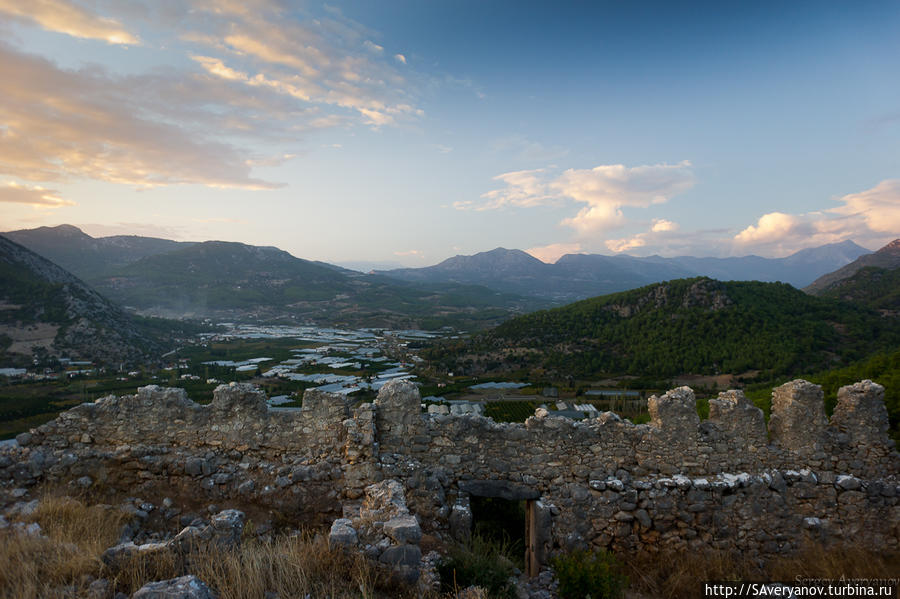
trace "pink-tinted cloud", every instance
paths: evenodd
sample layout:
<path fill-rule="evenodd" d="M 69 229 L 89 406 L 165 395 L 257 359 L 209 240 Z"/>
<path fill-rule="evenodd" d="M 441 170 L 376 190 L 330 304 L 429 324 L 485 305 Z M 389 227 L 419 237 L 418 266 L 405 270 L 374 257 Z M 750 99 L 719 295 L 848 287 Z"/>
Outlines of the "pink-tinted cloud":
<path fill-rule="evenodd" d="M 136 97 L 133 89 L 142 87 L 134 79 L 113 76 L 95 67 L 74 71 L 61 69 L 49 60 L 18 52 L 0 43 L 0 78 L 4 83 L 0 104 L 0 173 L 34 181 L 50 181 L 80 177 L 147 187 L 179 183 L 193 183 L 217 187 L 272 188 L 273 184 L 252 177 L 246 160 L 234 146 L 162 118 L 154 109 L 154 100 Z M 187 111 L 198 108 L 193 104 Z"/>
<path fill-rule="evenodd" d="M 65 34 L 79 38 L 101 40 L 111 44 L 138 44 L 139 39 L 114 19 L 94 14 L 75 4 L 66 0 L 0 0 L 0 14 L 27 23 L 34 23 L 46 30 Z"/>
<path fill-rule="evenodd" d="M 23 185 L 13 182 L 8 182 L 4 184 L 0 184 L 0 203 L 13 203 L 26 204 L 36 208 L 51 208 L 76 205 L 74 201 L 63 199 L 57 191 L 44 188 L 40 186 L 33 186 Z"/>

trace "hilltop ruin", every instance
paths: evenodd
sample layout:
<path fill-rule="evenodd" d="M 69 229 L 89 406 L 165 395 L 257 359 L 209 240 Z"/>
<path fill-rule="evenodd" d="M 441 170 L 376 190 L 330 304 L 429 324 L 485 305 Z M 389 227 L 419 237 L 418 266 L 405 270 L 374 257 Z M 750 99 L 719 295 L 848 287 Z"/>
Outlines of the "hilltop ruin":
<path fill-rule="evenodd" d="M 141 388 L 136 395 L 103 398 L 72 409 L 18 439 L 19 445 L 0 452 L 0 480 L 6 487 L 34 485 L 42 481 L 104 486 L 143 496 L 189 495 L 234 508 L 275 509 L 321 525 L 340 520 L 332 529 L 337 543 L 365 545 L 357 530 L 375 523 L 390 540 L 376 553 L 414 569 L 422 532 L 444 540 L 466 537 L 472 526 L 471 497 L 493 497 L 526 501 L 527 570 L 535 574 L 554 552 L 580 547 L 632 552 L 716 548 L 769 557 L 790 553 L 808 539 L 823 543 L 841 539 L 879 550 L 900 550 L 900 458 L 889 435 L 883 387 L 867 380 L 842 388 L 831 420 L 826 418 L 821 387 L 798 379 L 775 388 L 768 428 L 761 412 L 738 391 L 726 391 L 710 401 L 710 419 L 699 420 L 693 391 L 685 386 L 649 400 L 650 424 L 635 425 L 608 411 L 596 419 L 574 422 L 539 409 L 523 424 L 497 423 L 487 417 L 424 414 L 418 389 L 406 380 L 386 384 L 374 402 L 353 407 L 344 396 L 308 390 L 298 411 L 269 409 L 263 392 L 246 384 L 221 385 L 209 405 L 194 404 L 181 389 Z M 376 511 L 393 504 L 389 515 Z"/>

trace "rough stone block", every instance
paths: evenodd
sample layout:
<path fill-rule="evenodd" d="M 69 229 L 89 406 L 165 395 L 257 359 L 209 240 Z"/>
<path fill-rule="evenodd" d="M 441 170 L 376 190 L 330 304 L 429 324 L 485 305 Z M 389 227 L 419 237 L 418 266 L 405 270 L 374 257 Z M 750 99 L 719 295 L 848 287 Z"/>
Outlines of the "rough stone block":
<path fill-rule="evenodd" d="M 330 530 L 328 539 L 330 547 L 343 546 L 347 546 L 352 547 L 357 545 L 358 541 L 358 536 L 357 531 L 353 528 L 351 519 L 341 518 L 334 521 Z"/>
<path fill-rule="evenodd" d="M 386 522 L 383 527 L 383 532 L 389 537 L 399 544 L 403 544 L 410 543 L 414 544 L 419 542 L 422 536 L 422 532 L 418 522 L 414 516 L 407 514 L 397 516 L 392 518 Z"/>
<path fill-rule="evenodd" d="M 418 565 L 422 556 L 421 549 L 416 545 L 405 544 L 407 545 L 392 546 L 385 550 L 379 558 L 380 562 L 393 566 L 409 566 L 414 567 Z"/>
<path fill-rule="evenodd" d="M 132 599 L 217 599 L 215 593 L 201 580 L 192 574 L 168 580 L 147 583 L 132 595 Z"/>

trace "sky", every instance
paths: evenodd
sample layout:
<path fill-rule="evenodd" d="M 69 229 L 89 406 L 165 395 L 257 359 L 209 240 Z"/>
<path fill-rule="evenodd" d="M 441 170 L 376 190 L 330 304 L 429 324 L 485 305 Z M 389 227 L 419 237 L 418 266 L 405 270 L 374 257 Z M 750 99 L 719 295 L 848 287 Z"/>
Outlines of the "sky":
<path fill-rule="evenodd" d="M 873 250 L 900 236 L 900 2 L 886 1 L 536 2 L 525 0 L 404 0 L 309 2 L 270 0 L 0 0 L 0 231 L 72 223 L 93 236 L 132 234 L 196 241 L 215 239 L 278 247 L 304 259 L 425 267 L 451 256 L 502 247 L 523 249 L 550 263 L 565 253 L 779 257 L 807 247 L 850 240 Z"/>

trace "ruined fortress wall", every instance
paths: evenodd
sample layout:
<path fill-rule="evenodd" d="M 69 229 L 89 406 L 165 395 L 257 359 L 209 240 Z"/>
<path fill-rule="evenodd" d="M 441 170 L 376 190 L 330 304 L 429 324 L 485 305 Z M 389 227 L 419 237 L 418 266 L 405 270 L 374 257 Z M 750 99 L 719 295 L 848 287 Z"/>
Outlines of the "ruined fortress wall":
<path fill-rule="evenodd" d="M 880 548 L 900 548 L 900 459 L 889 438 L 882 388 L 868 380 L 842 389 L 830 423 L 825 416 L 821 388 L 801 380 L 775 388 L 768 430 L 762 415 L 739 391 L 724 392 L 710 402 L 710 419 L 698 420 L 693 392 L 685 386 L 649 400 L 651 424 L 634 425 L 610 413 L 579 423 L 539 411 L 524 424 L 498 424 L 484 417 L 423 415 L 417 389 L 406 381 L 385 385 L 375 402 L 349 409 L 344 397 L 308 391 L 301 411 L 268 410 L 262 393 L 246 385 L 220 386 L 209 406 L 195 404 L 179 389 L 142 388 L 136 396 L 103 399 L 77 407 L 20 439 L 25 447 L 0 458 L 0 479 L 19 484 L 86 477 L 118 488 L 199 495 L 213 501 L 275 508 L 327 521 L 341 512 L 342 503 L 355 501 L 370 483 L 393 477 L 404 485 L 409 504 L 425 530 L 437 535 L 459 534 L 472 517 L 466 506 L 472 494 L 528 500 L 540 509 L 547 551 L 586 546 L 655 551 L 663 547 L 722 548 L 772 555 L 793 550 L 806 539 L 845 539 Z"/>

